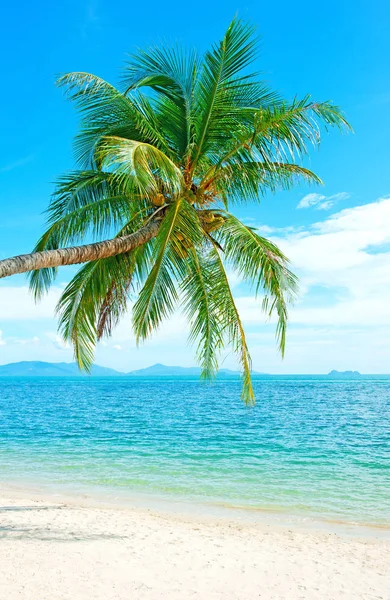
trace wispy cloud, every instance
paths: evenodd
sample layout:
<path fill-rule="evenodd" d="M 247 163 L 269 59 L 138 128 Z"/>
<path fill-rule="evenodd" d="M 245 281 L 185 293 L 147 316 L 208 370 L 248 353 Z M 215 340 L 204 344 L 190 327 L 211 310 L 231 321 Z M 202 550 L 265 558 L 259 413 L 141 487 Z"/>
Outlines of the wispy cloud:
<path fill-rule="evenodd" d="M 291 260 L 291 268 L 300 278 L 300 296 L 295 306 L 291 307 L 286 359 L 282 363 L 275 349 L 274 337 L 275 319 L 268 323 L 259 303 L 246 288 L 235 286 L 234 292 L 239 310 L 247 329 L 252 354 L 254 369 L 265 372 L 325 372 L 334 368 L 357 370 L 364 372 L 385 372 L 389 370 L 390 358 L 390 312 L 388 308 L 390 300 L 390 197 L 383 197 L 374 202 L 348 208 L 329 214 L 320 212 L 315 223 L 297 228 L 272 228 L 271 237 Z M 64 343 L 55 331 L 54 309 L 63 288 L 56 286 L 42 300 L 40 304 L 35 305 L 27 287 L 1 285 L 0 290 L 0 324 L 4 321 L 7 326 L 6 341 L 0 336 L 0 363 L 20 360 L 73 360 L 72 349 Z M 186 346 L 186 323 L 182 313 L 175 313 L 149 342 L 134 352 L 136 345 L 130 319 L 124 319 L 115 331 L 112 339 L 99 343 L 97 351 L 97 362 L 125 371 L 143 367 L 162 360 L 169 364 L 193 364 L 193 349 Z M 16 321 L 22 337 L 31 340 L 23 343 L 10 337 L 12 320 Z M 230 353 L 223 366 L 237 368 Z M 31 335 L 39 336 L 39 342 L 35 342 Z"/>
<path fill-rule="evenodd" d="M 35 337 L 24 339 L 18 338 L 14 338 L 13 341 L 14 343 L 22 345 L 28 345 L 32 344 L 34 345 L 39 344 L 40 340 L 41 339 L 37 336 L 33 336 Z"/>
<path fill-rule="evenodd" d="M 3 333 L 0 329 L 0 346 L 4 346 L 6 345 L 10 346 L 15 345 L 23 346 L 30 345 L 36 345 L 40 343 L 40 338 L 36 336 L 29 338 L 22 338 L 14 336 L 9 336 L 6 341 L 3 336 Z"/>
<path fill-rule="evenodd" d="M 298 209 L 308 208 L 313 207 L 318 210 L 328 210 L 334 206 L 337 202 L 348 199 L 350 196 L 350 194 L 346 192 L 341 192 L 336 194 L 328 196 L 316 193 L 311 193 L 304 196 L 300 201 L 297 206 Z"/>
<path fill-rule="evenodd" d="M 264 328 L 264 316 L 259 309 L 259 304 L 253 296 L 237 297 L 237 306 L 249 332 L 255 334 L 251 344 L 254 368 L 262 371 L 303 372 L 325 372 L 334 368 L 358 370 L 370 373 L 389 372 L 390 352 L 388 341 L 390 333 L 390 246 L 390 234 L 388 226 L 390 215 L 390 198 L 384 197 L 374 202 L 342 210 L 295 233 L 277 232 L 273 239 L 291 260 L 291 267 L 300 277 L 300 296 L 295 305 L 289 309 L 290 325 L 288 333 L 287 356 L 282 365 L 274 352 L 273 341 L 275 318 Z M 380 248 L 381 252 L 373 253 L 372 248 Z"/>
<path fill-rule="evenodd" d="M 42 299 L 38 304 L 35 303 L 27 285 L 19 286 L 14 286 L 0 285 L 0 321 L 8 320 L 6 321 L 14 320 L 18 322 L 28 320 L 52 320 L 55 316 L 55 309 L 60 296 L 63 290 L 57 286 L 53 287 Z"/>
<path fill-rule="evenodd" d="M 80 28 L 81 36 L 83 39 L 87 39 L 91 33 L 95 33 L 101 29 L 100 18 L 98 14 L 98 1 L 92 0 L 87 3 L 86 10 L 86 14 L 83 22 Z"/>
<path fill-rule="evenodd" d="M 33 161 L 35 157 L 34 153 L 30 155 L 26 156 L 2 166 L 0 166 L 0 173 L 6 173 L 23 166 Z"/>
<path fill-rule="evenodd" d="M 65 350 L 69 350 L 71 349 L 71 345 L 60 336 L 55 334 L 55 338 L 52 343 L 55 348 L 62 351 Z"/>
<path fill-rule="evenodd" d="M 298 324 L 325 324 L 331 326 L 356 325 L 360 328 L 383 324 L 390 326 L 390 313 L 388 309 L 390 298 L 390 252 L 385 250 L 390 242 L 390 235 L 388 224 L 390 217 L 390 198 L 385 197 L 371 203 L 343 210 L 330 216 L 299 233 L 286 235 L 282 232 L 279 238 L 274 239 L 291 260 L 293 270 L 297 271 L 300 277 L 303 294 L 301 301 L 291 312 L 291 322 Z M 310 299 L 310 290 L 320 287 L 322 291 L 320 297 Z M 372 253 L 373 248 L 385 249 L 379 253 Z M 333 290 L 333 299 L 329 300 L 329 293 Z"/>

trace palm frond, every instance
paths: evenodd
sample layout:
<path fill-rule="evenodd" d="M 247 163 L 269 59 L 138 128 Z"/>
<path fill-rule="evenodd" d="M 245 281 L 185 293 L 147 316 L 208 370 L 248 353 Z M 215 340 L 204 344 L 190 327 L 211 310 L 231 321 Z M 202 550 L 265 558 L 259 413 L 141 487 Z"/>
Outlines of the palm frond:
<path fill-rule="evenodd" d="M 44 268 L 37 270 L 32 271 L 28 273 L 29 288 L 32 294 L 35 301 L 38 302 L 49 290 L 56 278 L 58 272 L 58 268 L 54 267 L 50 267 L 48 268 Z"/>
<path fill-rule="evenodd" d="M 111 327 L 126 310 L 128 293 L 132 275 L 134 271 L 134 260 L 131 254 L 122 254 L 117 256 L 101 259 L 88 263 L 80 269 L 65 289 L 58 303 L 57 310 L 59 317 L 59 329 L 64 340 L 72 344 L 74 349 L 75 358 L 80 368 L 89 372 L 93 364 L 95 347 L 100 333 L 111 332 Z M 98 320 L 106 304 L 109 295 L 115 293 L 115 304 L 111 303 L 111 322 L 106 321 L 102 331 L 98 332 Z"/>
<path fill-rule="evenodd" d="M 241 277 L 255 287 L 256 296 L 260 293 L 264 294 L 263 307 L 270 317 L 276 311 L 278 318 L 276 335 L 280 352 L 284 356 L 286 337 L 286 332 L 288 317 L 288 305 L 295 298 L 297 291 L 297 278 L 288 268 L 288 259 L 275 244 L 261 236 L 252 228 L 246 226 L 233 216 L 229 214 L 218 232 L 224 248 L 226 260 L 231 263 Z"/>
<path fill-rule="evenodd" d="M 336 127 L 340 129 L 349 129 L 349 125 L 338 107 L 333 105 L 329 102 L 316 103 L 311 100 L 310 95 L 300 100 L 294 100 L 291 104 L 285 103 L 261 110 L 256 114 L 255 123 L 255 129 L 251 144 L 255 151 L 266 158 L 271 156 L 288 157 L 293 160 L 307 153 L 309 144 L 315 146 L 319 144 L 322 124 L 325 128 Z"/>
<path fill-rule="evenodd" d="M 213 299 L 213 268 L 212 259 L 209 254 L 205 254 L 192 247 L 188 254 L 187 265 L 188 271 L 180 286 L 183 298 L 182 300 L 184 311 L 190 323 L 190 331 L 189 342 L 197 344 L 197 360 L 202 369 L 201 377 L 206 380 L 214 377 L 218 370 L 218 354 L 223 346 L 223 332 L 218 307 Z"/>
<path fill-rule="evenodd" d="M 157 122 L 160 128 L 174 152 L 178 164 L 185 166 L 186 162 L 186 158 L 191 141 L 192 135 L 192 115 L 190 106 L 184 110 L 168 97 L 161 95 L 154 100 L 154 108 Z"/>
<path fill-rule="evenodd" d="M 115 196 L 130 192 L 134 193 L 134 189 L 130 187 L 131 181 L 112 173 L 94 169 L 95 170 L 79 170 L 68 173 L 59 178 L 47 212 L 49 216 L 49 223 L 53 223 L 67 214 L 87 204 L 98 201 L 106 197 Z"/>
<path fill-rule="evenodd" d="M 148 87 L 176 102 L 182 101 L 190 103 L 192 98 L 194 73 L 197 69 L 197 59 L 195 50 L 188 52 L 178 46 L 171 47 L 154 47 L 143 50 L 139 49 L 137 53 L 130 56 L 123 70 L 122 79 L 125 94 L 142 87 Z"/>
<path fill-rule="evenodd" d="M 129 177 L 125 181 L 115 174 L 98 171 L 79 171 L 68 174 L 60 179 L 48 210 L 48 228 L 38 241 L 34 249 L 35 252 L 60 248 L 84 239 L 88 234 L 99 237 L 104 234 L 111 233 L 112 229 L 122 227 L 132 219 L 136 211 L 146 210 L 147 206 L 134 192 L 134 188 Z M 40 299 L 49 288 L 58 273 L 55 267 L 33 271 L 29 274 L 30 288 L 36 300 Z"/>
<path fill-rule="evenodd" d="M 274 105 L 263 108 L 255 112 L 252 126 L 239 129 L 235 132 L 234 139 L 230 141 L 230 148 L 204 173 L 201 187 L 207 187 L 227 164 L 247 162 L 261 162 L 272 166 L 272 163 L 292 163 L 308 153 L 310 145 L 315 146 L 320 143 L 321 135 L 321 124 L 327 129 L 332 126 L 341 129 L 351 129 L 343 114 L 338 107 L 328 102 L 319 103 L 311 101 L 310 95 L 300 100 L 295 100 L 291 103 L 277 101 Z"/>
<path fill-rule="evenodd" d="M 248 348 L 244 329 L 230 286 L 226 271 L 224 265 L 217 247 L 213 244 L 211 248 L 209 264 L 212 268 L 212 274 L 213 288 L 212 295 L 214 306 L 218 311 L 224 333 L 228 336 L 228 340 L 232 347 L 234 352 L 238 355 L 242 371 L 243 388 L 242 391 L 242 398 L 246 404 L 250 405 L 254 404 L 255 398 L 252 381 L 251 374 L 252 363 Z"/>
<path fill-rule="evenodd" d="M 183 276 L 185 267 L 183 263 L 183 238 L 187 243 L 189 247 L 194 246 L 199 243 L 202 233 L 195 209 L 181 198 L 169 206 L 165 215 L 154 243 L 152 260 L 154 264 L 133 308 L 133 323 L 137 341 L 146 339 L 152 332 L 158 328 L 162 321 L 172 313 L 178 301 L 178 294 L 176 288 L 176 279 Z"/>
<path fill-rule="evenodd" d="M 57 82 L 58 87 L 65 87 L 67 97 L 75 103 L 81 114 L 82 118 L 80 131 L 75 140 L 76 160 L 85 168 L 96 165 L 95 149 L 102 137 L 110 135 L 146 142 L 154 145 L 169 154 L 170 150 L 166 139 L 159 129 L 153 109 L 148 99 L 140 94 L 128 98 L 113 86 L 100 78 L 88 73 L 74 72 L 60 77 Z"/>
<path fill-rule="evenodd" d="M 109 287 L 101 303 L 97 317 L 96 329 L 97 331 L 97 340 L 101 340 L 104 337 L 110 337 L 114 329 L 127 309 L 127 302 L 130 289 L 134 289 L 144 282 L 147 271 L 150 267 L 151 249 L 151 244 L 146 244 L 133 251 L 126 266 L 126 272 L 124 276 L 113 278 Z"/>
<path fill-rule="evenodd" d="M 192 110 L 194 83 L 198 70 L 196 52 L 185 52 L 181 47 L 155 47 L 144 50 L 139 50 L 137 54 L 131 56 L 124 69 L 122 80 L 126 95 L 143 87 L 151 88 L 157 95 L 157 109 L 159 113 L 169 114 L 170 118 L 161 123 L 164 131 L 169 134 L 166 129 L 171 127 L 171 137 L 178 149 L 179 155 L 183 155 L 191 141 L 192 131 Z M 172 137 L 172 121 L 176 121 L 176 129 Z"/>
<path fill-rule="evenodd" d="M 248 201 L 258 201 L 259 197 L 263 196 L 269 191 L 273 193 L 280 189 L 288 190 L 301 181 L 310 184 L 323 184 L 322 180 L 314 173 L 308 169 L 291 163 L 243 161 L 227 163 L 217 171 L 215 175 L 208 183 L 206 190 L 213 190 L 227 201 L 243 202 Z"/>
<path fill-rule="evenodd" d="M 152 244 L 148 243 L 131 252 L 89 262 L 80 269 L 65 289 L 57 305 L 57 311 L 59 315 L 59 330 L 64 340 L 73 345 L 75 357 L 80 369 L 90 371 L 93 363 L 96 344 L 101 338 L 111 336 L 114 328 L 127 310 L 130 291 L 143 283 L 147 271 L 150 267 L 151 249 Z M 128 234 L 132 230 L 129 224 L 117 235 Z"/>
<path fill-rule="evenodd" d="M 221 127 L 220 120 L 228 117 L 232 113 L 225 108 L 227 104 L 236 112 L 239 105 L 233 103 L 234 93 L 236 96 L 246 88 L 239 85 L 244 83 L 245 79 L 241 72 L 255 59 L 257 48 L 257 40 L 254 36 L 254 28 L 240 20 L 235 19 L 229 27 L 222 41 L 206 54 L 196 87 L 195 95 L 197 102 L 195 125 L 195 149 L 192 164 L 192 170 L 194 170 L 200 158 L 206 151 L 208 138 L 212 133 L 214 126 Z M 229 131 L 225 126 L 225 132 Z"/>
<path fill-rule="evenodd" d="M 104 137 L 99 146 L 99 156 L 102 162 L 102 168 L 111 169 L 119 175 L 131 176 L 140 194 L 151 199 L 159 192 L 169 195 L 171 200 L 176 199 L 184 191 L 184 182 L 182 173 L 175 163 L 168 158 L 161 150 L 150 144 L 117 137 Z"/>

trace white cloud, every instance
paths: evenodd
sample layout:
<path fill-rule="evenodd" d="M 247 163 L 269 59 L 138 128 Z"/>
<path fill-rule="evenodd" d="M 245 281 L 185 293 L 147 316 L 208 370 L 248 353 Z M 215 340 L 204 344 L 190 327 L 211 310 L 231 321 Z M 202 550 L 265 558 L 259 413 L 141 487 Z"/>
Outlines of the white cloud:
<path fill-rule="evenodd" d="M 297 267 L 309 273 L 320 283 L 327 283 L 335 285 L 334 274 L 342 272 L 339 284 L 350 278 L 350 272 L 345 269 L 368 265 L 383 269 L 388 266 L 388 255 L 384 253 L 373 254 L 366 249 L 378 247 L 390 241 L 390 229 L 387 225 L 390 221 L 390 198 L 385 198 L 372 203 L 357 207 L 343 210 L 333 215 L 324 221 L 316 223 L 312 226 L 308 230 L 280 238 L 280 242 Z"/>
<path fill-rule="evenodd" d="M 316 193 L 312 193 L 305 195 L 300 201 L 297 206 L 298 209 L 307 208 L 313 206 L 326 199 L 326 196 Z"/>
<path fill-rule="evenodd" d="M 390 324 L 390 250 L 381 251 L 390 241 L 390 198 L 382 198 L 375 202 L 361 206 L 342 210 L 324 221 L 316 223 L 306 231 L 281 237 L 275 240 L 291 260 L 293 268 L 298 272 L 304 293 L 300 303 L 290 312 L 292 323 L 339 325 L 356 324 L 362 327 L 378 324 Z M 315 300 L 310 300 L 310 293 L 316 286 L 321 288 L 320 297 Z M 246 308 L 253 317 L 253 310 L 250 304 Z"/>
<path fill-rule="evenodd" d="M 71 349 L 71 345 L 62 338 L 61 336 L 57 335 L 56 334 L 53 344 L 57 350 L 67 350 Z"/>
<path fill-rule="evenodd" d="M 63 291 L 59 286 L 54 287 L 44 296 L 40 302 L 35 303 L 29 290 L 28 286 L 12 286 L 2 285 L 0 288 L 0 318 L 2 321 L 7 320 L 27 320 L 50 319 L 54 318 L 55 314 L 55 308 L 61 293 Z"/>
<path fill-rule="evenodd" d="M 23 346 L 32 345 L 36 345 L 40 343 L 40 339 L 38 336 L 34 336 L 31 338 L 22 338 L 14 336 L 9 337 L 8 336 L 6 341 L 3 337 L 3 333 L 0 329 L 0 346 L 3 346 L 7 344 L 10 345 L 18 345 Z"/>
<path fill-rule="evenodd" d="M 63 340 L 63 338 L 54 331 L 47 331 L 44 333 L 44 337 L 48 339 L 54 347 L 55 349 L 60 351 L 69 350 L 71 349 L 71 345 L 67 342 Z"/>
<path fill-rule="evenodd" d="M 276 352 L 274 339 L 275 317 L 267 326 L 259 302 L 249 295 L 237 299 L 237 303 L 248 332 L 248 339 L 255 369 L 265 372 L 302 373 L 319 373 L 327 372 L 334 368 L 342 370 L 357 370 L 368 373 L 389 373 L 390 361 L 390 255 L 390 198 L 382 198 L 375 202 L 343 210 L 303 230 L 290 234 L 280 229 L 278 237 L 273 239 L 291 259 L 293 270 L 299 275 L 301 292 L 299 300 L 289 311 L 290 321 L 287 337 L 286 357 L 282 363 Z"/>
<path fill-rule="evenodd" d="M 390 364 L 390 312 L 388 308 L 390 299 L 390 198 L 381 198 L 375 202 L 342 210 L 305 228 L 273 230 L 272 238 L 292 260 L 292 269 L 299 275 L 301 294 L 297 303 L 290 311 L 290 327 L 288 332 L 286 360 L 282 363 L 275 347 L 275 320 L 268 324 L 259 303 L 246 292 L 245 296 L 237 298 L 237 303 L 246 327 L 255 370 L 269 372 L 325 372 L 333 368 L 346 369 L 357 369 L 363 372 L 387 372 Z M 32 348 L 30 344 L 14 343 L 15 338 L 10 338 L 7 325 L 7 346 L 2 349 L 1 362 L 13 360 L 65 360 L 72 360 L 72 351 L 55 332 L 54 307 L 62 290 L 60 286 L 54 288 L 41 304 L 35 305 L 26 287 L 6 287 L 0 287 L 0 321 L 14 319 L 18 326 L 21 339 L 33 341 L 31 332 L 41 340 Z M 186 345 L 188 327 L 183 316 L 176 312 L 147 343 L 141 345 L 136 352 L 123 351 L 136 348 L 129 315 L 122 320 L 109 343 L 99 343 L 96 362 L 126 371 L 158 362 L 170 364 L 193 364 L 194 349 Z M 231 353 L 223 366 L 233 368 L 235 364 Z M 50 325 L 37 323 L 39 319 L 53 319 Z M 239 295 L 243 288 L 235 287 L 235 294 Z M 232 283 L 236 284 L 236 278 L 230 275 Z M 0 335 L 0 344 L 5 345 Z"/>
<path fill-rule="evenodd" d="M 286 356 L 282 362 L 277 355 L 272 332 L 267 336 L 258 331 L 257 341 L 248 336 L 254 367 L 258 371 L 267 372 L 290 373 L 326 373 L 333 369 L 346 370 L 358 370 L 363 373 L 389 373 L 390 355 L 388 341 L 390 334 L 390 328 L 381 326 L 361 329 L 357 327 L 325 327 L 321 326 L 299 327 L 294 326 L 289 328 L 287 339 Z"/>
<path fill-rule="evenodd" d="M 338 202 L 349 198 L 350 194 L 346 192 L 341 192 L 336 194 L 329 196 L 322 195 L 317 193 L 311 193 L 304 196 L 300 201 L 297 206 L 298 210 L 299 209 L 314 207 L 318 210 L 328 210 L 334 206 Z"/>
<path fill-rule="evenodd" d="M 22 345 L 28 345 L 32 344 L 34 345 L 39 344 L 40 340 L 41 339 L 37 336 L 33 336 L 35 337 L 25 339 L 17 338 L 15 338 L 13 339 L 14 343 Z"/>

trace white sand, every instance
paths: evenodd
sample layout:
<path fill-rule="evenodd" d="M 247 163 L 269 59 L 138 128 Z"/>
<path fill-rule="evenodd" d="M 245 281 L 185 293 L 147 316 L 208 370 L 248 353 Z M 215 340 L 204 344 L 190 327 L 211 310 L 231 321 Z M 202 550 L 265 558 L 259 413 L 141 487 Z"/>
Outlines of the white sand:
<path fill-rule="evenodd" d="M 22 498 L 2 493 L 0 499 L 0 600 L 109 600 L 158 599 L 183 600 L 195 598 L 205 600 L 228 600 L 277 599 L 290 600 L 379 599 L 388 600 L 390 596 L 390 541 L 381 537 L 345 537 L 332 533 L 283 529 L 263 524 L 157 514 L 151 512 L 118 507 L 108 508 L 95 505 L 59 504 L 34 497 L 27 493 Z"/>

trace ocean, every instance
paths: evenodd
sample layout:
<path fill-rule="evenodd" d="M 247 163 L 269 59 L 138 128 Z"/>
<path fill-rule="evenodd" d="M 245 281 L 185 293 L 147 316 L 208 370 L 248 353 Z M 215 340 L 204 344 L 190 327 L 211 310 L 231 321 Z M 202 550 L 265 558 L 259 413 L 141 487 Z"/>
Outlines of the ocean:
<path fill-rule="evenodd" d="M 240 382 L 228 379 L 206 384 L 195 379 L 175 378 L 6 378 L 0 379 L 0 485 L 32 485 L 67 493 L 101 493 L 113 498 L 150 498 L 180 501 L 206 506 L 219 506 L 356 523 L 383 525 L 390 523 L 390 379 L 367 376 L 350 380 L 311 376 L 274 376 L 255 379 L 257 403 L 254 408 L 245 408 L 240 399 Z"/>

